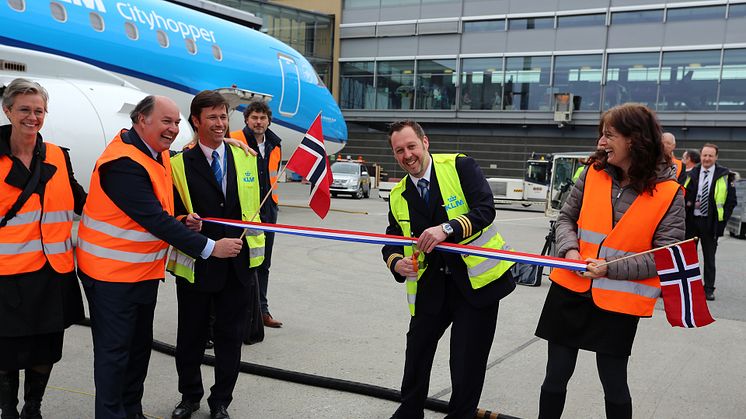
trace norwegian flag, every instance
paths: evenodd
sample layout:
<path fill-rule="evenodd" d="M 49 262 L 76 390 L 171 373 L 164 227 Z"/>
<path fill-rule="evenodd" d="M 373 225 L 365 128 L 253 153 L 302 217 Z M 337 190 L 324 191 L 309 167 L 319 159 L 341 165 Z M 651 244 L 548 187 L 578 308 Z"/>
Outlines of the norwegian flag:
<path fill-rule="evenodd" d="M 689 241 L 672 247 L 658 250 L 654 252 L 655 263 L 660 280 L 667 319 L 672 326 L 689 328 L 702 327 L 714 322 L 707 305 L 700 271 L 698 257 L 694 241 Z"/>
<path fill-rule="evenodd" d="M 320 112 L 286 165 L 286 168 L 306 178 L 311 184 L 311 188 L 309 205 L 318 216 L 323 219 L 328 213 L 330 206 L 330 186 L 333 178 L 325 150 L 323 136 Z"/>

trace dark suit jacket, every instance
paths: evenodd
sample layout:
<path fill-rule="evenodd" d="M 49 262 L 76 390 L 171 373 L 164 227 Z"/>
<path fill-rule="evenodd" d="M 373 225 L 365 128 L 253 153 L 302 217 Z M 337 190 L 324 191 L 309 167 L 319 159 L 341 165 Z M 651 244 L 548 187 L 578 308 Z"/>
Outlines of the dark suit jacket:
<path fill-rule="evenodd" d="M 473 289 L 469 280 L 466 266 L 459 254 L 435 251 L 426 256 L 427 269 L 418 282 L 416 306 L 417 312 L 436 313 L 441 309 L 445 300 L 446 276 L 444 271 L 449 270 L 459 290 L 468 302 L 479 309 L 496 302 L 511 292 L 516 287 L 509 271 L 500 278 L 477 290 Z M 453 227 L 455 233 L 445 241 L 455 243 L 463 240 L 463 231 L 459 221 L 449 221 L 438 184 L 436 169 L 434 164 L 431 171 L 429 207 L 422 199 L 416 187 L 407 175 L 406 188 L 402 195 L 408 204 L 413 237 L 418 237 L 425 229 L 447 222 Z M 456 167 L 470 211 L 466 215 L 472 224 L 472 231 L 479 231 L 489 225 L 495 219 L 495 212 L 492 192 L 480 168 L 471 157 L 459 157 L 456 161 Z M 403 246 L 383 246 L 382 252 L 384 261 L 388 261 L 392 254 L 403 255 Z M 402 231 L 389 209 L 389 224 L 385 234 L 402 235 Z M 406 279 L 394 271 L 395 264 L 402 256 L 392 258 L 390 269 L 398 283 Z"/>
<path fill-rule="evenodd" d="M 716 164 L 714 167 L 713 179 L 709 191 L 708 220 L 709 230 L 719 237 L 723 235 L 726 224 L 737 204 L 737 200 L 732 178 L 729 174 L 730 172 L 728 168 Z M 685 197 L 686 215 L 687 237 L 691 237 L 694 230 L 694 208 L 699 188 L 699 181 L 701 164 L 694 167 L 689 173 L 690 181 L 686 189 Z M 717 180 L 722 177 L 726 177 L 726 181 L 728 186 L 726 200 L 724 206 L 724 219 L 721 223 L 717 219 L 716 205 L 714 200 L 715 184 Z"/>
<path fill-rule="evenodd" d="M 233 156 L 228 145 L 224 145 L 227 160 L 226 187 L 226 196 L 223 196 L 221 187 L 218 183 L 206 158 L 200 147 L 196 146 L 184 152 L 183 156 L 186 176 L 194 212 L 203 217 L 212 217 L 241 220 L 241 210 L 238 198 L 236 170 Z M 212 257 L 205 259 L 197 258 L 195 266 L 195 281 L 193 285 L 198 290 L 213 292 L 221 290 L 225 285 L 230 273 L 234 272 L 240 281 L 247 286 L 251 284 L 249 272 L 250 267 L 247 244 L 244 240 L 244 245 L 240 254 L 234 258 L 223 259 Z M 228 227 L 203 221 L 201 233 L 211 239 L 216 240 L 227 237 L 240 237 L 243 231 L 241 228 Z M 175 205 L 175 215 L 184 215 L 188 212 L 177 191 L 174 189 Z M 188 283 L 182 278 L 177 278 L 177 283 Z M 230 269 L 232 264 L 234 269 Z"/>

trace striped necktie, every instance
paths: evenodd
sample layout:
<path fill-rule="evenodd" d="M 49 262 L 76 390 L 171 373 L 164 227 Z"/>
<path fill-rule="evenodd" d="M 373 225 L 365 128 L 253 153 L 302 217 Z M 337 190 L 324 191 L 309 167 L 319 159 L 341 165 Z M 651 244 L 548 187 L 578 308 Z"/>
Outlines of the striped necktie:
<path fill-rule="evenodd" d="M 217 181 L 218 185 L 222 185 L 223 176 L 222 169 L 220 165 L 220 160 L 218 152 L 214 150 L 212 153 L 212 159 L 211 168 L 215 177 Z"/>
<path fill-rule="evenodd" d="M 704 170 L 703 173 L 701 194 L 700 195 L 700 207 L 699 209 L 702 216 L 708 216 L 709 196 L 709 181 L 708 177 L 709 173 L 709 170 Z"/>
<path fill-rule="evenodd" d="M 417 185 L 420 195 L 427 205 L 428 203 L 429 205 L 429 181 L 423 178 L 418 181 Z"/>

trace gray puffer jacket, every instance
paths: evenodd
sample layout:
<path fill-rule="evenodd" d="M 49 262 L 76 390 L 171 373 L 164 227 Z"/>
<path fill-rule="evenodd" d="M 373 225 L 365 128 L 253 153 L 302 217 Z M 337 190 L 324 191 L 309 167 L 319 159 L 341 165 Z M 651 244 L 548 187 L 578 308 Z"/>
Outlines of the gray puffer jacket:
<path fill-rule="evenodd" d="M 570 195 L 562 208 L 556 224 L 556 237 L 557 253 L 559 257 L 564 257 L 569 250 L 579 248 L 577 234 L 577 221 L 579 217 L 584 191 L 584 184 L 587 172 L 587 167 L 576 182 Z M 653 236 L 653 248 L 662 246 L 684 240 L 685 234 L 685 212 L 683 191 L 679 190 L 676 195 L 671 206 L 659 224 Z M 642 279 L 657 275 L 653 255 L 650 253 L 608 265 L 608 272 L 607 277 L 611 279 L 632 280 Z M 606 171 L 612 176 L 612 189 L 610 197 L 614 211 L 613 223 L 614 227 L 637 197 L 637 193 L 629 186 L 621 187 L 614 171 L 607 167 Z M 658 183 L 669 179 L 676 180 L 675 175 L 665 164 L 658 167 Z"/>

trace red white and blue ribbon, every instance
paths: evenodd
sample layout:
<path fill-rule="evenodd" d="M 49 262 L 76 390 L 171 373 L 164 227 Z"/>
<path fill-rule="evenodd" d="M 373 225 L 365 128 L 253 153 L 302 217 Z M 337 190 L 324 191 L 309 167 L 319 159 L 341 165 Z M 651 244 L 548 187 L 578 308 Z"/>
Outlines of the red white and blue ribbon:
<path fill-rule="evenodd" d="M 252 230 L 256 230 L 316 238 L 382 245 L 407 246 L 417 242 L 417 238 L 409 238 L 402 236 L 398 236 L 374 233 L 288 225 L 251 222 L 217 218 L 210 218 L 204 217 L 202 221 Z M 575 271 L 586 271 L 587 262 L 506 250 L 499 250 L 451 243 L 442 242 L 435 247 L 440 251 L 477 256 L 493 259 L 497 259 L 520 263 L 545 266 L 556 268 L 562 268 Z"/>

